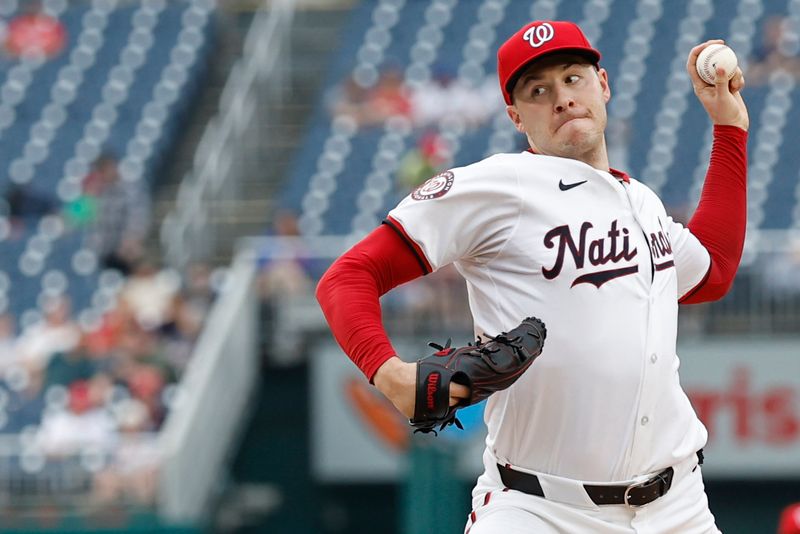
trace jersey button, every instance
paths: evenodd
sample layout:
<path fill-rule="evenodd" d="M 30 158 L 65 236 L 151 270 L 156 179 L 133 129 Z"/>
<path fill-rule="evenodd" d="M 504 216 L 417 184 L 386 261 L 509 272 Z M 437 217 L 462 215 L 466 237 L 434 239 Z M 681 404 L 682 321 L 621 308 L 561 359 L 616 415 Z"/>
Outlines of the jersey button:
<path fill-rule="evenodd" d="M 643 416 L 641 419 L 641 425 L 643 426 L 648 424 L 649 420 L 648 416 Z"/>
<path fill-rule="evenodd" d="M 654 353 L 650 355 L 650 360 L 652 363 L 656 363 L 658 359 L 658 356 Z"/>

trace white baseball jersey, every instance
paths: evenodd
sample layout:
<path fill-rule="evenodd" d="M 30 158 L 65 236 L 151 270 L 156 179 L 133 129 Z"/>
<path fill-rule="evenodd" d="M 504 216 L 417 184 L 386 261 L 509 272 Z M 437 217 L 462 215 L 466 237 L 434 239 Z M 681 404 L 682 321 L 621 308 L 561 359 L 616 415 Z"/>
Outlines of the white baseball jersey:
<path fill-rule="evenodd" d="M 526 153 L 499 155 L 437 175 L 404 199 L 389 215 L 421 249 L 434 270 L 452 262 L 466 280 L 476 335 L 510 330 L 528 315 L 542 318 L 549 332 L 542 354 L 513 386 L 490 397 L 484 416 L 488 427 L 486 464 L 495 462 L 584 481 L 615 482 L 658 471 L 692 455 L 706 443 L 707 434 L 679 383 L 676 349 L 678 300 L 703 280 L 711 264 L 708 252 L 688 230 L 668 216 L 660 199 L 647 187 L 634 179 L 624 181 L 577 160 Z"/>

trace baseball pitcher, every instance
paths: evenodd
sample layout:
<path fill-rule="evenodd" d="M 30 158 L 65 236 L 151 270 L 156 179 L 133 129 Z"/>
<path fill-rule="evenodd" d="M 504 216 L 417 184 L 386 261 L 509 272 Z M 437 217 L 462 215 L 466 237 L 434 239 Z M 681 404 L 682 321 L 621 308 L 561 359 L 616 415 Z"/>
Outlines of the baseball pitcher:
<path fill-rule="evenodd" d="M 700 466 L 707 434 L 679 383 L 676 345 L 678 305 L 714 301 L 727 293 L 741 258 L 746 224 L 746 147 L 749 118 L 740 93 L 745 81 L 738 67 L 731 78 L 720 69 L 712 86 L 701 79 L 694 65 L 702 49 L 720 40 L 702 42 L 690 51 L 686 68 L 697 96 L 714 125 L 714 143 L 699 205 L 686 227 L 672 219 L 655 193 L 637 179 L 611 167 L 604 135 L 612 86 L 598 52 L 573 22 L 536 20 L 517 31 L 498 49 L 498 75 L 509 119 L 530 144 L 528 151 L 496 155 L 433 177 L 390 211 L 383 224 L 339 258 L 321 280 L 316 294 L 337 341 L 366 376 L 421 432 L 457 423 L 457 408 L 487 397 L 484 470 L 473 490 L 473 506 L 464 531 L 473 534 L 558 533 L 718 533 L 705 493 Z M 469 347 L 438 347 L 439 351 L 412 364 L 399 359 L 382 326 L 379 297 L 394 287 L 453 263 L 466 281 L 476 335 L 488 334 Z"/>

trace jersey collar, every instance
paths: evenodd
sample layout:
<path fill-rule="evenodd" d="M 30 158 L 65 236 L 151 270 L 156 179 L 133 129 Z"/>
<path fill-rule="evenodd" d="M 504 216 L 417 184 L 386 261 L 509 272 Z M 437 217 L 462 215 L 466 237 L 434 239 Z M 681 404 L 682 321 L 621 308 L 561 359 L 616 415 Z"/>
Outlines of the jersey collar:
<path fill-rule="evenodd" d="M 629 184 L 630 182 L 630 178 L 628 174 L 623 171 L 618 170 L 613 168 L 609 168 L 609 173 L 617 179 Z"/>
<path fill-rule="evenodd" d="M 630 183 L 630 178 L 628 174 L 622 171 L 613 168 L 609 168 L 609 173 L 613 176 L 619 180 L 624 182 L 628 184 Z M 537 154 L 532 148 L 528 148 L 526 151 L 532 154 Z"/>

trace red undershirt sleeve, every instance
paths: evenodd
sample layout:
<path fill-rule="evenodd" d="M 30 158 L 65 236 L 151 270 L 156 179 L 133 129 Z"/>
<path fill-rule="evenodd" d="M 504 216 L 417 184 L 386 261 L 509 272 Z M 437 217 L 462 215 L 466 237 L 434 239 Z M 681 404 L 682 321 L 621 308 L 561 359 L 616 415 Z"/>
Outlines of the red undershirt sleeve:
<path fill-rule="evenodd" d="M 326 319 L 335 338 L 344 351 L 367 377 L 371 381 L 381 365 L 396 354 L 382 324 L 379 297 L 397 286 L 426 274 L 425 264 L 421 262 L 417 252 L 411 248 L 399 230 L 388 224 L 383 224 L 337 259 L 325 273 L 317 286 L 316 295 Z"/>
<path fill-rule="evenodd" d="M 741 259 L 745 236 L 747 211 L 746 190 L 747 158 L 746 146 L 748 133 L 735 126 L 714 126 L 714 139 L 709 166 L 698 206 L 687 226 L 709 253 L 711 258 L 709 270 L 704 279 L 679 301 L 684 305 L 718 300 L 726 294 L 732 284 Z"/>

